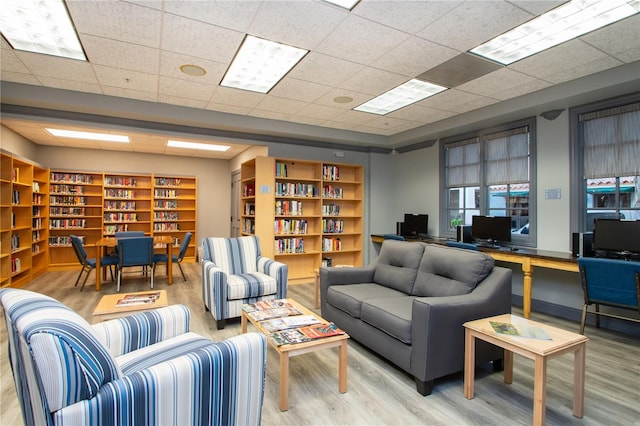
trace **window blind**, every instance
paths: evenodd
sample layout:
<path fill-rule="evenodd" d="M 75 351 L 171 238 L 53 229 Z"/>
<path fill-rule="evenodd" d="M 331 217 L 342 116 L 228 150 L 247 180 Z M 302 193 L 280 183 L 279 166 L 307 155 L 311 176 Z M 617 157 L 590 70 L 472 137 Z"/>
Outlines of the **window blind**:
<path fill-rule="evenodd" d="M 487 135 L 485 138 L 486 166 L 486 184 L 491 185 L 515 183 L 523 183 L 529 181 L 529 131 L 527 126 Z"/>
<path fill-rule="evenodd" d="M 473 138 L 450 143 L 445 146 L 446 158 L 446 175 L 448 187 L 477 186 L 480 184 L 480 149 L 478 137 Z"/>

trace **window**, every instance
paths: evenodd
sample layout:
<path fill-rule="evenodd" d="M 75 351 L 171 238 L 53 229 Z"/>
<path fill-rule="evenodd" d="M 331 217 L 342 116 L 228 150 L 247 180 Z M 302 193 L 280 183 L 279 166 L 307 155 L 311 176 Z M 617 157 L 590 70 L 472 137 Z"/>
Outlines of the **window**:
<path fill-rule="evenodd" d="M 573 228 L 578 231 L 585 232 L 592 231 L 594 218 L 610 217 L 636 220 L 640 219 L 640 93 L 628 96 L 571 109 L 573 179 L 572 186 L 577 189 L 573 192 L 581 196 L 571 200 L 578 213 L 574 215 Z"/>
<path fill-rule="evenodd" d="M 471 225 L 473 215 L 511 216 L 512 220 L 512 238 L 516 244 L 534 246 L 535 240 L 530 223 L 534 191 L 531 187 L 531 174 L 535 141 L 535 117 L 496 128 L 482 130 L 473 134 L 444 140 L 442 146 L 444 160 L 442 169 L 444 202 L 445 210 L 441 215 L 444 219 L 441 224 L 441 235 L 454 236 L 456 225 Z"/>

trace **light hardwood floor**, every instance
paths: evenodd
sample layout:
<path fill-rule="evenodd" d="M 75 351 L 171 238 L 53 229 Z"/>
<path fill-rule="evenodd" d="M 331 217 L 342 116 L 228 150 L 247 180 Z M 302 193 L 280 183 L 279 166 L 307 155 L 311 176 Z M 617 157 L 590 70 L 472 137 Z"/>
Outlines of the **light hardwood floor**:
<path fill-rule="evenodd" d="M 416 390 L 412 378 L 351 339 L 348 354 L 348 393 L 338 393 L 337 372 L 337 353 L 334 349 L 292 358 L 290 364 L 289 410 L 281 413 L 278 408 L 278 360 L 274 350 L 268 350 L 267 378 L 262 419 L 264 425 L 526 425 L 532 422 L 533 362 L 515 354 L 513 385 L 504 385 L 501 372 L 479 369 L 476 375 L 475 398 L 469 401 L 463 397 L 463 374 L 459 373 L 437 381 L 432 395 L 423 398 Z M 572 416 L 573 357 L 569 354 L 551 360 L 548 365 L 547 402 L 546 420 L 548 425 L 640 425 L 640 338 L 587 327 L 586 384 L 584 417 L 579 419 Z M 191 330 L 216 340 L 221 340 L 240 333 L 240 321 L 228 321 L 225 330 L 217 331 L 212 318 L 203 308 L 199 264 L 184 264 L 188 279 L 185 283 L 175 267 L 174 285 L 169 286 L 161 266 L 157 272 L 156 289 L 167 289 L 170 303 L 183 303 L 190 307 L 192 314 Z M 52 296 L 66 304 L 90 321 L 92 312 L 101 296 L 115 292 L 115 286 L 109 282 L 104 282 L 100 292 L 95 292 L 91 276 L 83 293 L 73 286 L 77 271 L 46 273 L 24 287 Z M 22 425 L 22 420 L 7 355 L 7 335 L 5 325 L 0 325 L 0 425 Z M 313 308 L 313 283 L 290 286 L 288 295 L 309 308 Z M 533 312 L 532 319 L 574 331 L 579 330 L 579 324 Z M 122 292 L 148 290 L 149 284 L 136 275 L 124 279 Z M 521 310 L 514 307 L 513 313 L 521 315 Z"/>

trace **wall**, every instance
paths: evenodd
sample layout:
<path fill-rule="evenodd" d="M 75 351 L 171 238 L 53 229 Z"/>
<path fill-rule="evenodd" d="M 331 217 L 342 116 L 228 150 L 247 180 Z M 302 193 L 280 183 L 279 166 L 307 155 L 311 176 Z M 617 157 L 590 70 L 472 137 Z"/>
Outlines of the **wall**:
<path fill-rule="evenodd" d="M 7 151 L 16 156 L 31 160 L 33 162 L 37 161 L 35 160 L 37 149 L 37 145 L 3 125 L 0 125 L 0 149 Z"/>

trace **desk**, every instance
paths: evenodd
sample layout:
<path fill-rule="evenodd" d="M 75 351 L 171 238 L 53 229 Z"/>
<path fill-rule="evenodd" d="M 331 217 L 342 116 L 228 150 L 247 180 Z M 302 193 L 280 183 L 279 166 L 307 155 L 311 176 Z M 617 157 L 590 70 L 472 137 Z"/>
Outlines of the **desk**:
<path fill-rule="evenodd" d="M 523 272 L 523 317 L 530 318 L 532 294 L 532 275 L 534 267 L 538 267 L 573 272 L 577 273 L 579 271 L 577 262 L 577 258 L 568 253 L 542 250 L 532 249 L 520 249 L 517 251 L 480 247 L 479 250 L 492 256 L 495 260 L 504 262 L 520 264 Z M 415 240 L 407 239 L 407 241 L 420 241 L 425 243 L 442 244 L 446 244 L 446 239 L 433 239 Z M 382 243 L 385 238 L 381 235 L 375 235 L 371 234 L 371 240 L 375 243 Z"/>
<path fill-rule="evenodd" d="M 113 248 L 117 247 L 117 239 L 110 237 L 106 237 L 97 241 L 95 245 L 97 250 L 96 261 L 96 283 L 95 285 L 96 291 L 100 291 L 101 283 L 101 273 L 100 260 L 103 253 L 106 248 Z M 154 236 L 154 244 L 161 244 L 166 246 L 167 254 L 168 258 L 167 267 L 168 284 L 172 284 L 172 255 L 173 237 L 167 235 L 165 236 Z"/>

